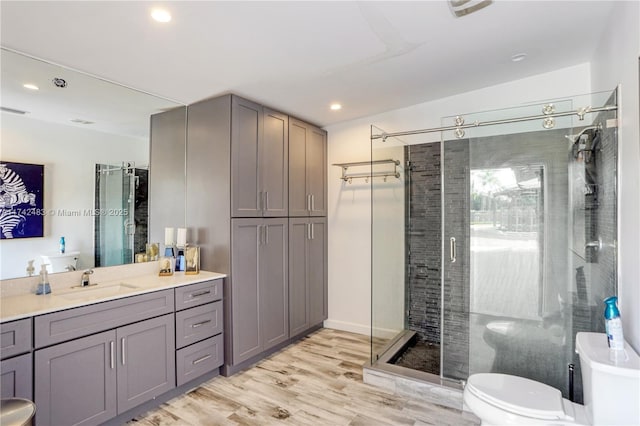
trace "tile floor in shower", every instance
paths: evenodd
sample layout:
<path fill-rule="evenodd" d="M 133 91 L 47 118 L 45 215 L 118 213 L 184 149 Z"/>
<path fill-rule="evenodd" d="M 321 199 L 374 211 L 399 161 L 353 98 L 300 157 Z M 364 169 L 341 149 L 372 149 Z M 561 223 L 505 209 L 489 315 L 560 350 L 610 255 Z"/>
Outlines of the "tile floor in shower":
<path fill-rule="evenodd" d="M 406 346 L 402 353 L 397 356 L 393 364 L 412 369 L 438 375 L 440 374 L 440 345 L 432 343 L 422 340 L 416 339 L 415 342 Z"/>

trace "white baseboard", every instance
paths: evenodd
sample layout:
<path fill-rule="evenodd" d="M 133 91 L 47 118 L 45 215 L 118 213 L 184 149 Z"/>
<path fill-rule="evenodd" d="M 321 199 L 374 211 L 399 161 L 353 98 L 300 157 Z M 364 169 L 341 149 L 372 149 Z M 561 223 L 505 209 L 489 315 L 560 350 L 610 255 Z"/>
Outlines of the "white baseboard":
<path fill-rule="evenodd" d="M 369 325 L 366 325 L 348 322 L 328 319 L 324 321 L 324 327 L 339 330 L 365 335 L 370 335 L 371 330 Z"/>
<path fill-rule="evenodd" d="M 324 327 L 339 330 L 346 331 L 369 336 L 371 335 L 371 328 L 367 323 L 366 325 L 336 320 L 328 319 L 324 321 Z M 379 328 L 374 329 L 374 335 L 379 338 L 390 339 L 396 336 L 401 330 L 395 330 Z"/>

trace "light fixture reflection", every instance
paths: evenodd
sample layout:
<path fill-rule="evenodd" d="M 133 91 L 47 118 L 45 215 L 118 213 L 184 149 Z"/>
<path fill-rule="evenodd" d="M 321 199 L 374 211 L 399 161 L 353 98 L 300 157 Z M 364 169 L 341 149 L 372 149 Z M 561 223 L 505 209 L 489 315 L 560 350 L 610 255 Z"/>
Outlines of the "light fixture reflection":
<path fill-rule="evenodd" d="M 170 13 L 167 10 L 163 9 L 153 9 L 151 13 L 152 18 L 156 21 L 158 22 L 165 23 L 170 22 L 172 18 Z"/>

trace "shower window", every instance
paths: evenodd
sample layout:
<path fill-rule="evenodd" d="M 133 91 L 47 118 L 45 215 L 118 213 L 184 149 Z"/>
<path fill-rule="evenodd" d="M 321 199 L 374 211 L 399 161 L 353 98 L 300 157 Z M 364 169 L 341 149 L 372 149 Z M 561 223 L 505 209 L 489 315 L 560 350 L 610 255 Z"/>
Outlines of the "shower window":
<path fill-rule="evenodd" d="M 526 319 L 540 319 L 542 300 L 544 263 L 542 263 L 544 227 L 543 166 L 515 166 L 504 168 L 471 170 L 470 179 L 470 253 L 470 312 Z"/>

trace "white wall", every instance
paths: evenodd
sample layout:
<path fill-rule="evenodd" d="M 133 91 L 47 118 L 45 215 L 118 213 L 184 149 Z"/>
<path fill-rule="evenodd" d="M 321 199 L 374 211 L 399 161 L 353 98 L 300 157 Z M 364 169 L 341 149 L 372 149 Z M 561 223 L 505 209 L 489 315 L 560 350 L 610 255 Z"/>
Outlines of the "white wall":
<path fill-rule="evenodd" d="M 619 302 L 626 340 L 633 346 L 636 351 L 640 353 L 640 132 L 639 125 L 640 115 L 639 82 L 640 30 L 640 2 L 619 2 L 619 6 L 614 8 L 608 27 L 591 63 L 592 83 L 592 90 L 597 91 L 609 88 L 621 83 L 622 94 L 619 105 L 619 170 L 618 174 L 619 204 L 618 216 L 619 238 Z"/>
<path fill-rule="evenodd" d="M 367 187 L 357 189 L 344 186 L 339 179 L 340 169 L 330 164 L 337 163 L 370 159 L 370 124 L 377 126 L 388 132 L 435 127 L 440 127 L 442 117 L 516 106 L 592 92 L 589 63 L 575 66 L 442 99 L 326 127 L 329 134 L 328 161 L 329 165 L 328 197 L 329 273 L 329 316 L 325 326 L 370 334 L 371 302 L 371 253 L 370 192 Z M 412 144 L 439 140 L 439 133 L 406 139 Z M 403 254 L 390 250 L 388 262 L 393 263 L 391 258 Z"/>
<path fill-rule="evenodd" d="M 1 140 L 1 161 L 41 164 L 45 165 L 44 188 L 44 210 L 54 209 L 56 213 L 44 217 L 44 238 L 0 240 L 0 278 L 25 276 L 28 259 L 35 259 L 36 273 L 41 263 L 39 254 L 58 252 L 60 236 L 65 236 L 67 251 L 81 251 L 78 266 L 83 268 L 93 266 L 94 216 L 84 215 L 84 209 L 94 209 L 95 163 L 111 163 L 118 164 L 125 160 L 148 165 L 148 141 L 83 129 L 73 126 L 50 123 L 8 113 L 2 113 Z M 79 217 L 58 215 L 58 210 L 77 211 L 81 212 Z"/>

